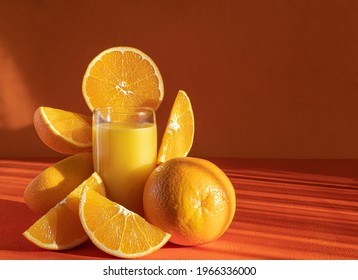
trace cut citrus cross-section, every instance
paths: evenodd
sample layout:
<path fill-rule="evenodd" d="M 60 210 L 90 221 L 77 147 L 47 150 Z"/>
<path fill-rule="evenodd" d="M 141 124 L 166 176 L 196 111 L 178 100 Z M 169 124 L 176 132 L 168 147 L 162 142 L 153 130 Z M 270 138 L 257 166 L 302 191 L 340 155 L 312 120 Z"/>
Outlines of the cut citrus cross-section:
<path fill-rule="evenodd" d="M 47 146 L 56 151 L 65 154 L 73 154 L 92 150 L 91 149 L 92 143 L 92 118 L 89 116 L 53 108 L 47 107 L 39 107 L 35 112 L 33 120 L 35 128 L 39 137 Z"/>
<path fill-rule="evenodd" d="M 184 91 L 180 90 L 178 93 L 171 110 L 169 118 L 161 143 L 158 154 L 158 159 L 157 163 L 160 164 L 167 161 L 172 158 L 183 157 L 187 156 L 192 146 L 194 137 L 194 117 L 192 108 L 190 100 L 188 96 Z"/>
<path fill-rule="evenodd" d="M 51 209 L 31 226 L 28 230 L 26 230 L 23 234 L 27 239 L 39 247 L 52 250 L 60 250 L 69 249 L 81 244 L 88 239 L 80 221 L 78 213 L 81 194 L 84 187 L 94 190 L 104 195 L 105 195 L 105 189 L 101 179 L 97 173 L 93 173 L 92 175 L 74 190 L 64 199 Z"/>
<path fill-rule="evenodd" d="M 82 92 L 85 100 L 91 111 L 96 108 L 105 107 L 118 107 L 123 108 L 137 106 L 150 107 L 156 110 L 160 105 L 163 99 L 164 93 L 164 87 L 162 78 L 158 68 L 152 59 L 140 50 L 130 47 L 115 47 L 106 50 L 97 55 L 90 63 L 84 75 L 82 86 Z"/>
<path fill-rule="evenodd" d="M 147 255 L 161 248 L 170 238 L 170 234 L 164 232 L 160 229 L 146 222 L 143 218 L 120 205 L 109 200 L 95 191 L 88 188 L 84 188 L 81 199 L 79 211 L 82 224 L 88 236 L 99 249 L 113 256 L 125 258 L 133 258 Z"/>

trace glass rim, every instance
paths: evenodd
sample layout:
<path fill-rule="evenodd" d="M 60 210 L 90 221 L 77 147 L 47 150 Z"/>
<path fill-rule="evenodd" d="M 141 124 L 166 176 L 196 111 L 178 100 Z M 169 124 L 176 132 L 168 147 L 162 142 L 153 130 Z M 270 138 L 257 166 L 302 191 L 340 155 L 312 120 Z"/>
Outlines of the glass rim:
<path fill-rule="evenodd" d="M 148 114 L 154 114 L 155 112 L 154 108 L 150 107 L 142 106 L 129 106 L 125 108 L 112 106 L 105 106 L 107 107 L 102 107 L 94 108 L 93 110 L 93 114 L 102 113 L 112 114 L 129 115 L 136 115 L 143 114 L 141 115 Z"/>

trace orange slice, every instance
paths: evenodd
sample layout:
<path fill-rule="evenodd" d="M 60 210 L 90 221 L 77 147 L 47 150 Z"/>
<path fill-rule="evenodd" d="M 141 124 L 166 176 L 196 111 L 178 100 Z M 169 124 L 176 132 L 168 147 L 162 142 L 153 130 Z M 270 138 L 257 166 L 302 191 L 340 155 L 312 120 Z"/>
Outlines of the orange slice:
<path fill-rule="evenodd" d="M 131 211 L 118 204 L 109 200 L 95 191 L 88 188 L 84 188 L 81 199 L 79 211 L 82 224 L 88 236 L 99 249 L 113 256 L 124 258 L 134 258 L 147 255 L 161 248 L 170 238 L 170 234 L 164 232 L 160 229 L 146 222 L 143 218 Z"/>
<path fill-rule="evenodd" d="M 130 47 L 113 47 L 102 52 L 91 61 L 84 75 L 82 86 L 82 91 L 85 101 L 92 112 L 94 108 L 107 107 L 109 106 L 114 107 L 126 108 L 135 106 L 150 107 L 154 109 L 158 109 L 163 99 L 164 93 L 164 87 L 162 78 L 158 68 L 152 59 L 140 50 Z"/>
<path fill-rule="evenodd" d="M 187 156 L 192 146 L 194 137 L 194 117 L 190 99 L 184 91 L 180 90 L 178 93 L 171 110 L 169 118 L 161 143 L 158 154 L 158 158 L 157 163 L 160 164 L 167 161 L 172 158 L 183 157 Z"/>
<path fill-rule="evenodd" d="M 74 154 L 92 150 L 91 149 L 92 143 L 92 118 L 89 116 L 53 108 L 47 107 L 39 107 L 35 112 L 33 120 L 34 126 L 40 139 L 50 148 L 60 153 L 67 154 Z"/>
<path fill-rule="evenodd" d="M 74 190 L 64 199 L 51 209 L 31 226 L 28 230 L 26 230 L 23 234 L 29 241 L 42 248 L 52 250 L 60 250 L 69 249 L 81 244 L 88 239 L 80 221 L 78 213 L 80 199 L 83 188 L 85 187 L 92 189 L 105 195 L 105 189 L 102 181 L 98 174 L 95 172 Z"/>

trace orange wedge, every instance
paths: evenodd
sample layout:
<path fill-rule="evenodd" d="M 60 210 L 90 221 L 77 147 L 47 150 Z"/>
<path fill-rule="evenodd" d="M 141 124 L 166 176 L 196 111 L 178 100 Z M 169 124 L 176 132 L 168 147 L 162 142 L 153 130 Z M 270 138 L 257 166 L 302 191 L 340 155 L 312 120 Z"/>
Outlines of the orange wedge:
<path fill-rule="evenodd" d="M 39 107 L 35 112 L 33 120 L 34 126 L 40 139 L 50 148 L 60 153 L 67 154 L 74 154 L 92 150 L 91 149 L 92 143 L 92 118 L 89 116 L 53 108 L 47 107 Z"/>
<path fill-rule="evenodd" d="M 181 157 L 185 157 L 189 152 L 192 146 L 194 137 L 194 117 L 192 108 L 190 100 L 188 96 L 184 91 L 180 90 L 178 93 L 171 110 L 169 118 L 161 143 L 158 154 L 157 164 L 163 163 L 173 158 Z"/>
<path fill-rule="evenodd" d="M 152 225 L 147 222 L 140 216 L 118 204 L 109 200 L 95 191 L 89 188 L 84 188 L 81 199 L 79 210 L 81 223 L 88 236 L 99 249 L 113 256 L 124 258 L 134 258 L 144 256 L 156 251 L 164 245 L 169 239 L 171 235 Z"/>
<path fill-rule="evenodd" d="M 28 230 L 26 230 L 23 234 L 29 241 L 42 248 L 52 250 L 60 250 L 69 249 L 81 244 L 88 239 L 80 221 L 78 213 L 81 194 L 84 187 L 94 190 L 104 195 L 105 195 L 105 189 L 102 181 L 98 174 L 95 172 L 86 180 L 74 190 L 64 199 L 51 209 L 31 226 Z"/>
<path fill-rule="evenodd" d="M 82 90 L 83 95 L 86 102 L 91 111 L 96 108 L 105 107 L 107 106 L 124 108 L 136 106 L 149 107 L 154 109 L 158 109 L 163 99 L 164 93 L 164 87 L 162 78 L 158 68 L 152 59 L 140 50 L 130 47 L 113 47 L 102 52 L 91 61 L 83 77 Z"/>
<path fill-rule="evenodd" d="M 94 172 L 93 167 L 92 153 L 82 153 L 80 154 L 72 155 L 50 166 L 44 170 L 33 179 L 26 188 L 23 195 L 23 198 L 28 207 L 34 212 L 42 215 L 49 211 L 53 207 L 62 200 Z"/>

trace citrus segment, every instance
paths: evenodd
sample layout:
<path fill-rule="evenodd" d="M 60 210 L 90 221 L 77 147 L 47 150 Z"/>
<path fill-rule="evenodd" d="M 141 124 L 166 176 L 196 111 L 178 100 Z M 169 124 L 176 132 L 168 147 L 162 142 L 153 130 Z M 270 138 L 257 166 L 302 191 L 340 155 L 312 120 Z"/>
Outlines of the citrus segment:
<path fill-rule="evenodd" d="M 158 158 L 157 163 L 160 164 L 170 159 L 178 157 L 185 157 L 189 152 L 192 146 L 194 137 L 194 117 L 192 108 L 190 100 L 188 96 L 185 92 L 180 90 L 178 93 L 171 110 L 169 118 L 161 143 L 158 154 Z"/>
<path fill-rule="evenodd" d="M 160 165 L 152 172 L 147 181 L 144 189 L 143 198 L 143 204 L 146 220 L 172 235 L 170 241 L 177 244 L 189 246 L 197 245 L 211 242 L 217 239 L 227 230 L 233 219 L 236 209 L 236 200 L 235 191 L 230 181 L 223 171 L 212 163 L 206 160 L 197 158 L 184 157 L 170 160 Z"/>
<path fill-rule="evenodd" d="M 73 155 L 58 162 L 47 168 L 35 177 L 25 189 L 23 197 L 25 202 L 33 212 L 43 215 L 59 202 L 63 199 L 81 183 L 93 173 L 92 153 L 82 153 L 80 154 Z"/>
<path fill-rule="evenodd" d="M 82 194 L 79 211 L 82 224 L 88 236 L 99 249 L 113 256 L 124 258 L 133 258 L 147 255 L 161 248 L 169 239 L 170 235 L 164 232 L 160 229 L 146 222 L 143 218 L 131 211 L 116 203 L 111 201 L 89 188 L 85 188 Z"/>
<path fill-rule="evenodd" d="M 42 248 L 53 250 L 60 250 L 69 249 L 81 244 L 88 239 L 80 221 L 78 213 L 80 197 L 84 186 L 94 190 L 104 195 L 105 195 L 105 189 L 101 179 L 97 173 L 93 173 L 92 175 L 74 190 L 64 199 L 51 209 L 31 226 L 28 230 L 26 230 L 23 234 L 29 241 Z"/>
<path fill-rule="evenodd" d="M 124 108 L 136 106 L 149 107 L 154 109 L 158 109 L 163 99 L 164 93 L 164 87 L 162 77 L 157 66 L 151 58 L 140 50 L 130 47 L 113 47 L 102 52 L 91 61 L 84 75 L 82 86 L 82 91 L 85 101 L 92 112 L 94 108 L 109 107 L 115 107 Z"/>
<path fill-rule="evenodd" d="M 50 148 L 60 153 L 67 154 L 75 154 L 91 150 L 92 142 L 91 143 L 92 133 L 92 120 L 90 116 L 48 107 L 39 107 L 34 114 L 33 122 L 36 131 L 41 140 Z"/>

